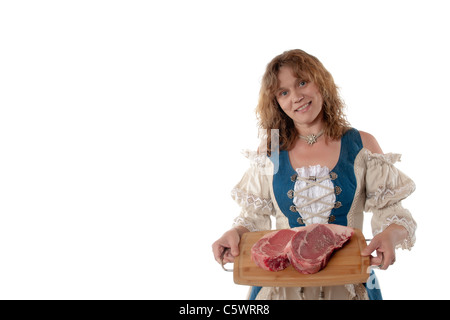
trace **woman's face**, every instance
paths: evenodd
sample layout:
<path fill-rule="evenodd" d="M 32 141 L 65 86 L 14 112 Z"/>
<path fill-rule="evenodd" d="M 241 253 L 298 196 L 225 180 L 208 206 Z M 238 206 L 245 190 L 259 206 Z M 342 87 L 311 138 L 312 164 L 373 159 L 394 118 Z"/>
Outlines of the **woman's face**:
<path fill-rule="evenodd" d="M 278 102 L 283 111 L 292 119 L 298 128 L 309 127 L 322 121 L 322 113 L 323 99 L 318 89 L 317 85 L 313 82 L 309 82 L 295 76 L 291 67 L 286 66 L 282 66 L 279 71 L 278 76 L 279 84 L 279 88 L 275 94 Z"/>

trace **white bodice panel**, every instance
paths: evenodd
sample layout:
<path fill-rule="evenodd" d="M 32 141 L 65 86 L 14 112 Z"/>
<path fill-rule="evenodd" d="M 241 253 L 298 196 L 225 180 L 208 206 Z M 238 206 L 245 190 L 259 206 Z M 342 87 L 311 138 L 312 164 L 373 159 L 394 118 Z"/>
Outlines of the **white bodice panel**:
<path fill-rule="evenodd" d="M 294 196 L 293 201 L 303 220 L 306 225 L 317 223 L 328 223 L 328 218 L 334 206 L 336 199 L 333 183 L 329 175 L 330 171 L 327 167 L 323 167 L 319 165 L 303 167 L 296 169 L 298 176 L 294 189 Z"/>

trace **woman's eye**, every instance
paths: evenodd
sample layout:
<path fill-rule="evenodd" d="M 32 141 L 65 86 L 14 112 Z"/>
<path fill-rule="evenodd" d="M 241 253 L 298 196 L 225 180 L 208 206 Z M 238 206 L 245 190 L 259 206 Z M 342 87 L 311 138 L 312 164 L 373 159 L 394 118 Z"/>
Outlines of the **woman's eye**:
<path fill-rule="evenodd" d="M 281 96 L 285 96 L 289 93 L 287 91 L 283 91 L 280 93 Z"/>
<path fill-rule="evenodd" d="M 308 83 L 305 81 L 300 81 L 299 84 L 300 87 L 302 87 L 306 85 Z"/>

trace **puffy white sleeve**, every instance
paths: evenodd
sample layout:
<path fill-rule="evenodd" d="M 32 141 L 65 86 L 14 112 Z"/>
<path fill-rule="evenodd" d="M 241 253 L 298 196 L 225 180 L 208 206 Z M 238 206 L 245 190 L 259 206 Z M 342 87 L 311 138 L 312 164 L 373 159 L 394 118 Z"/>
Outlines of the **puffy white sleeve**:
<path fill-rule="evenodd" d="M 240 226 L 244 226 L 250 231 L 259 231 L 271 229 L 271 222 L 270 215 L 274 215 L 274 209 L 272 200 L 270 194 L 270 184 L 265 166 L 267 165 L 268 158 L 260 155 L 256 156 L 246 152 L 251 161 L 251 166 L 245 173 L 239 183 L 233 189 L 231 193 L 232 198 L 238 203 L 241 208 L 241 212 L 239 216 L 234 219 L 233 227 Z"/>
<path fill-rule="evenodd" d="M 411 249 L 415 242 L 415 232 L 417 225 L 409 210 L 403 207 L 401 201 L 415 191 L 415 184 L 410 178 L 394 166 L 395 162 L 400 160 L 401 155 L 397 154 L 373 154 L 366 149 L 366 174 L 365 178 L 366 188 L 366 194 L 365 211 L 374 213 L 371 222 L 373 235 L 380 233 L 392 224 L 397 224 L 406 228 L 408 235 L 404 242 L 398 246 L 404 249 Z"/>

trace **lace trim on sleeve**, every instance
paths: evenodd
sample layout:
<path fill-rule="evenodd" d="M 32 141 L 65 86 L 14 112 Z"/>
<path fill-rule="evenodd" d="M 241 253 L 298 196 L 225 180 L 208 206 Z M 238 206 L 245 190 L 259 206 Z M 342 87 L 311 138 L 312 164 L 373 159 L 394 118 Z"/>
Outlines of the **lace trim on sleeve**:
<path fill-rule="evenodd" d="M 250 162 L 252 166 L 253 165 L 259 168 L 264 168 L 267 166 L 267 162 L 268 158 L 265 154 L 260 153 L 256 151 L 246 149 L 241 152 Z"/>
<path fill-rule="evenodd" d="M 398 201 L 407 197 L 414 192 L 416 187 L 413 181 L 410 181 L 409 183 L 395 187 L 381 185 L 375 192 L 367 193 L 367 199 L 369 202 L 369 204 L 375 207 L 380 208 L 387 206 L 393 202 L 391 201 L 398 199 Z"/>
<path fill-rule="evenodd" d="M 234 188 L 231 192 L 231 196 L 238 204 L 244 208 L 248 209 L 259 210 L 266 213 L 271 213 L 273 209 L 273 204 L 271 199 L 267 199 L 261 198 L 255 195 L 247 193 L 245 191 L 238 188 Z"/>
<path fill-rule="evenodd" d="M 401 154 L 393 153 L 389 153 L 383 154 L 373 153 L 368 150 L 366 150 L 366 154 L 367 158 L 368 161 L 377 160 L 381 160 L 379 161 L 385 162 L 389 164 L 394 164 L 401 161 Z"/>
<path fill-rule="evenodd" d="M 236 217 L 233 222 L 232 227 L 242 226 L 246 228 L 251 232 L 259 231 L 259 229 L 252 223 L 241 217 Z"/>
<path fill-rule="evenodd" d="M 416 225 L 415 221 L 405 217 L 401 217 L 394 215 L 386 218 L 385 222 L 381 226 L 381 227 L 373 231 L 374 236 L 380 233 L 386 229 L 389 225 L 393 224 L 397 224 L 405 227 L 408 232 L 408 236 L 401 244 L 396 247 L 399 248 L 411 250 L 415 243 L 416 239 L 415 235 Z"/>

